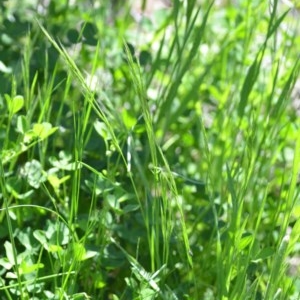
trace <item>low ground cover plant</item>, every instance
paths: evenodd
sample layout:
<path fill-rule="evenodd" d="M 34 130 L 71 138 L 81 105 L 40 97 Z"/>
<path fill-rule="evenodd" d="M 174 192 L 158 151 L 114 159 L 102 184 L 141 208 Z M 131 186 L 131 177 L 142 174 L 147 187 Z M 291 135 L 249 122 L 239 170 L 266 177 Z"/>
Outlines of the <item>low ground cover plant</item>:
<path fill-rule="evenodd" d="M 139 6 L 129 1 L 11 1 L 1 1 L 0 36 L 0 299 L 192 299 L 300 299 L 299 262 L 300 209 L 299 190 L 300 151 L 299 112 L 299 31 L 296 8 L 279 1 L 159 1 L 141 1 Z"/>

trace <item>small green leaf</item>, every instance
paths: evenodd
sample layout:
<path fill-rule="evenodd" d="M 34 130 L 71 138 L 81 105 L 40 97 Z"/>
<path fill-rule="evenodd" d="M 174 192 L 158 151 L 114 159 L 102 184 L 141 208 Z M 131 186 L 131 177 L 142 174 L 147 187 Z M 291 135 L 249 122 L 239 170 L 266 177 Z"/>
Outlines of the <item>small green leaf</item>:
<path fill-rule="evenodd" d="M 111 140 L 112 138 L 108 129 L 105 123 L 101 122 L 98 120 L 96 120 L 94 124 L 94 127 L 96 131 L 105 141 L 107 140 Z"/>
<path fill-rule="evenodd" d="M 76 261 L 82 261 L 86 259 L 85 256 L 86 258 L 86 251 L 84 245 L 80 243 L 74 243 L 73 246 L 73 257 L 75 260 Z"/>
<path fill-rule="evenodd" d="M 15 96 L 12 100 L 8 95 L 5 95 L 5 97 L 7 101 L 9 112 L 12 116 L 13 115 L 23 108 L 24 104 L 24 97 L 19 95 Z"/>
<path fill-rule="evenodd" d="M 23 260 L 20 265 L 19 270 L 20 274 L 28 274 L 33 272 L 39 269 L 44 267 L 44 264 L 41 263 L 29 265 L 30 264 L 27 264 L 25 260 Z"/>
<path fill-rule="evenodd" d="M 26 177 L 27 181 L 29 185 L 35 188 L 39 188 L 41 183 L 47 181 L 46 174 L 43 170 L 41 165 L 39 161 L 35 160 L 31 160 L 33 161 L 26 162 L 23 169 L 22 168 L 21 174 Z"/>
<path fill-rule="evenodd" d="M 18 277 L 16 273 L 12 272 L 7 272 L 5 277 L 8 278 L 13 279 L 17 279 Z"/>
<path fill-rule="evenodd" d="M 49 252 L 56 253 L 58 252 L 59 253 L 63 251 L 63 248 L 61 246 L 52 244 L 50 245 L 49 246 Z"/>
<path fill-rule="evenodd" d="M 10 264 L 15 265 L 15 260 L 14 258 L 12 244 L 8 241 L 7 240 L 4 244 L 4 247 L 6 252 L 6 256 Z"/>
<path fill-rule="evenodd" d="M 96 289 L 101 289 L 105 287 L 107 283 L 105 282 L 107 281 L 103 280 L 102 276 L 98 276 L 95 278 L 94 285 Z"/>
<path fill-rule="evenodd" d="M 137 122 L 136 118 L 131 115 L 128 111 L 128 110 L 123 109 L 122 115 L 123 121 L 127 129 L 131 129 L 136 123 Z"/>
<path fill-rule="evenodd" d="M 5 258 L 1 258 L 0 261 L 0 265 L 6 269 L 7 270 L 11 269 L 11 268 L 15 265 L 11 263 L 8 259 L 9 258 L 3 257 Z"/>
<path fill-rule="evenodd" d="M 262 249 L 256 256 L 254 260 L 252 261 L 256 261 L 263 260 L 273 255 L 274 255 L 275 251 L 274 248 L 270 247 L 269 247 Z"/>
<path fill-rule="evenodd" d="M 244 80 L 242 88 L 240 94 L 240 99 L 238 107 L 238 113 L 241 118 L 243 117 L 245 110 L 246 107 L 248 103 L 249 96 L 252 90 L 258 76 L 259 72 L 260 65 L 260 61 L 257 57 L 252 64 L 248 70 L 247 74 Z"/>
<path fill-rule="evenodd" d="M 87 250 L 85 253 L 84 258 L 83 256 L 83 260 L 84 260 L 94 257 L 99 254 L 99 252 L 90 250 Z"/>
<path fill-rule="evenodd" d="M 52 127 L 52 124 L 47 122 L 42 122 L 44 123 L 40 123 L 34 124 L 33 129 L 32 129 L 35 136 L 41 139 L 45 139 L 46 138 L 55 132 L 58 128 L 56 127 Z"/>
<path fill-rule="evenodd" d="M 23 141 L 24 144 L 27 145 L 33 142 L 36 138 L 36 137 L 35 133 L 31 130 L 28 131 L 24 134 Z"/>
<path fill-rule="evenodd" d="M 43 140 L 55 132 L 58 128 L 59 127 L 52 127 L 52 125 L 51 124 L 47 122 L 42 122 L 44 123 L 38 123 L 34 124 L 32 129 L 27 131 L 24 135 L 23 142 L 25 144 L 29 144 L 33 142 L 37 139 Z"/>
<path fill-rule="evenodd" d="M 152 289 L 148 288 L 143 288 L 140 293 L 141 293 L 142 300 L 143 299 L 154 299 L 157 292 Z"/>
<path fill-rule="evenodd" d="M 97 43 L 96 35 L 97 37 L 98 30 L 95 24 L 91 23 L 92 22 L 88 22 L 84 24 L 83 23 L 82 33 L 85 39 L 85 43 L 91 45 L 96 45 Z"/>
<path fill-rule="evenodd" d="M 67 36 L 68 40 L 73 44 L 77 44 L 80 40 L 80 36 L 78 31 L 75 29 L 70 29 L 69 31 L 68 29 Z"/>
<path fill-rule="evenodd" d="M 17 236 L 17 237 L 20 242 L 27 250 L 31 251 L 33 248 L 31 237 L 32 237 L 32 229 L 29 227 L 26 228 L 26 229 L 18 231 Z"/>
<path fill-rule="evenodd" d="M 40 230 L 35 230 L 33 233 L 33 235 L 41 244 L 48 252 L 49 249 L 47 241 L 46 234 L 44 231 Z"/>
<path fill-rule="evenodd" d="M 116 196 L 112 194 L 108 194 L 110 195 L 107 195 L 106 200 L 107 204 L 113 209 L 116 210 L 120 210 L 120 204 Z"/>
<path fill-rule="evenodd" d="M 145 50 L 141 51 L 141 52 L 139 56 L 139 61 L 141 66 L 144 66 L 151 63 L 152 59 L 151 53 L 148 51 Z"/>
<path fill-rule="evenodd" d="M 237 244 L 238 251 L 239 249 L 240 251 L 244 249 L 251 243 L 253 238 L 252 234 L 248 233 L 244 235 Z"/>
<path fill-rule="evenodd" d="M 140 206 L 137 204 L 129 204 L 127 205 L 122 209 L 123 213 L 127 213 L 138 210 Z"/>
<path fill-rule="evenodd" d="M 47 178 L 49 182 L 56 192 L 60 191 L 59 190 L 60 185 L 66 181 L 70 178 L 70 175 L 65 176 L 61 178 L 60 178 L 55 174 L 49 174 Z"/>
<path fill-rule="evenodd" d="M 60 151 L 58 155 L 58 159 L 56 156 L 51 156 L 49 157 L 49 161 L 52 166 L 61 170 L 75 170 L 76 168 L 80 168 L 80 165 L 76 165 L 73 161 L 73 163 L 71 162 L 72 158 L 72 155 L 64 151 Z"/>
<path fill-rule="evenodd" d="M 1 60 L 0 62 L 0 72 L 8 74 L 12 73 L 12 69 L 11 67 L 7 67 Z"/>
<path fill-rule="evenodd" d="M 27 120 L 25 116 L 23 115 L 21 115 L 17 117 L 17 132 L 24 134 L 29 128 Z"/>

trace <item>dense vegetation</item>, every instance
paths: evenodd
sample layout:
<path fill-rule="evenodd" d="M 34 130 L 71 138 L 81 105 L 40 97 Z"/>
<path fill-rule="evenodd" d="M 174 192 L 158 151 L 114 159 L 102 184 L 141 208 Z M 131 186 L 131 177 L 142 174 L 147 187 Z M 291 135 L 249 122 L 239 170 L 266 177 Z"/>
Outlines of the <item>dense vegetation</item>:
<path fill-rule="evenodd" d="M 297 25 L 297 12 L 278 1 L 244 0 L 219 4 L 208 1 L 174 1 L 164 9 L 156 10 L 153 1 L 141 1 L 141 9 L 131 7 L 129 1 L 40 0 L 0 1 L 0 199 L 0 299 L 192 299 L 300 299 L 299 264 L 300 209 L 299 188 L 300 154 L 299 89 L 299 29 Z"/>

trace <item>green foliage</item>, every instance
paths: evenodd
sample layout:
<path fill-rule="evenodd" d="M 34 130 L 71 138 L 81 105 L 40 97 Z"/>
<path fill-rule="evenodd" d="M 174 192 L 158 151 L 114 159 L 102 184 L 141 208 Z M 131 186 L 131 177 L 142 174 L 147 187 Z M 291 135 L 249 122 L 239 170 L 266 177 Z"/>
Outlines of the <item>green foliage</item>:
<path fill-rule="evenodd" d="M 299 109 L 295 108 L 299 71 L 299 29 L 295 24 L 294 16 L 278 1 L 221 1 L 223 5 L 205 1 L 172 1 L 171 6 L 157 11 L 151 0 L 141 1 L 142 15 L 127 1 L 12 1 L 0 2 L 0 203 L 0 299 L 273 299 L 298 299 L 300 294 L 299 275 L 299 254 L 300 216 L 299 189 L 300 152 Z"/>

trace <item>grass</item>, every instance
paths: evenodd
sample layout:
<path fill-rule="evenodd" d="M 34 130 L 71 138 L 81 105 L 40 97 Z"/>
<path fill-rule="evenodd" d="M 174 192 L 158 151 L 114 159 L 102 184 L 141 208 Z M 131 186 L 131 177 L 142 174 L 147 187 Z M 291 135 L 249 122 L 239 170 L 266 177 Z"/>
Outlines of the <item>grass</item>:
<path fill-rule="evenodd" d="M 132 18 L 130 4 L 77 1 L 75 5 L 68 1 L 52 1 L 48 8 L 34 1 L 19 5 L 14 1 L 0 5 L 4 12 L 0 23 L 4 33 L 0 45 L 1 74 L 0 101 L 0 184 L 1 188 L 0 229 L 0 299 L 285 299 L 300 299 L 299 264 L 299 186 L 300 152 L 299 111 L 293 106 L 299 73 L 299 29 L 294 17 L 281 2 L 241 1 L 235 5 L 229 3 L 221 7 L 214 3 L 174 0 L 171 8 L 158 11 L 138 22 Z"/>

